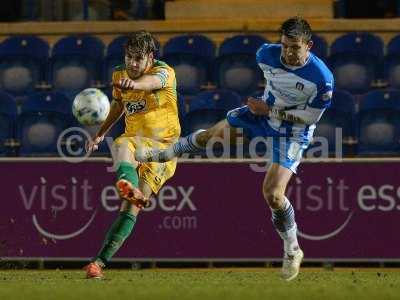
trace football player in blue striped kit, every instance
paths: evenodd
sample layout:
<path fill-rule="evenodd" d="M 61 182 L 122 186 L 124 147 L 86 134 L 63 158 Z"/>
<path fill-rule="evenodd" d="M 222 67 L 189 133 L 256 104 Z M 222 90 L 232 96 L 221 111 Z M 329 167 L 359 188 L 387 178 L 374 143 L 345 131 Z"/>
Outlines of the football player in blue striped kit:
<path fill-rule="evenodd" d="M 232 137 L 236 128 L 242 128 L 245 135 L 248 139 L 261 137 L 272 140 L 272 151 L 271 163 L 264 180 L 262 189 L 264 197 L 272 211 L 272 222 L 283 241 L 283 263 L 281 275 L 287 281 L 294 279 L 298 274 L 304 254 L 299 245 L 297 238 L 297 228 L 293 206 L 285 195 L 287 184 L 299 165 L 303 152 L 309 145 L 317 123 L 326 109 L 330 106 L 334 84 L 333 75 L 324 63 L 310 51 L 313 44 L 311 28 L 307 21 L 299 17 L 295 17 L 284 21 L 280 28 L 281 38 L 280 44 L 265 44 L 261 46 L 256 55 L 257 62 L 264 74 L 266 85 L 262 99 L 249 98 L 246 106 L 240 107 L 229 112 L 226 119 L 206 130 L 199 130 L 184 138 L 165 150 L 151 149 L 145 149 L 136 152 L 137 161 L 168 161 L 184 153 L 196 152 L 206 148 L 208 141 L 215 137 L 223 137 L 228 133 Z"/>

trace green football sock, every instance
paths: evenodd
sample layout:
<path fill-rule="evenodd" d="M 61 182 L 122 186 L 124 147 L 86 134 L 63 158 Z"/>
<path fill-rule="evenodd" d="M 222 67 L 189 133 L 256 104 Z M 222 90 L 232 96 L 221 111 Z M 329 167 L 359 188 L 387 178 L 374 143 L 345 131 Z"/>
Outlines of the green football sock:
<path fill-rule="evenodd" d="M 120 212 L 119 216 L 114 222 L 107 233 L 106 237 L 103 244 L 102 248 L 99 253 L 95 258 L 94 261 L 98 263 L 103 267 L 105 266 L 122 245 L 125 240 L 131 233 L 133 229 L 136 222 L 136 217 L 132 214 L 128 212 Z"/>
<path fill-rule="evenodd" d="M 123 162 L 120 162 L 118 167 L 117 170 L 117 178 L 118 180 L 123 179 L 128 180 L 133 186 L 138 187 L 139 178 L 136 170 L 131 163 L 130 163 L 126 161 L 121 161 Z"/>

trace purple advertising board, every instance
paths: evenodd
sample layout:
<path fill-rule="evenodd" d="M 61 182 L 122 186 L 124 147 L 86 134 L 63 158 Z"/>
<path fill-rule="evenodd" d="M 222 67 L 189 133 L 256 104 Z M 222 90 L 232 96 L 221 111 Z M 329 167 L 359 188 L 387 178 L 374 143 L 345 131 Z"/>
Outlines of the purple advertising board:
<path fill-rule="evenodd" d="M 256 172 L 248 162 L 214 163 L 205 161 L 201 163 L 181 162 L 178 166 L 176 175 L 168 181 L 156 198 L 151 198 L 151 206 L 139 215 L 134 232 L 115 257 L 142 260 L 150 259 L 193 260 L 211 259 L 220 260 L 278 260 L 282 254 L 282 244 L 271 223 L 271 213 L 262 195 L 263 172 Z M 108 228 L 118 213 L 119 201 L 113 185 L 115 174 L 107 171 L 111 162 L 91 160 L 77 164 L 68 163 L 61 160 L 43 161 L 16 161 L 10 162 L 0 161 L 1 202 L 0 217 L 0 258 L 25 258 L 74 259 L 90 258 L 97 253 Z M 299 233 L 299 241 L 308 259 L 325 260 L 370 260 L 392 261 L 400 259 L 400 238 L 397 231 L 400 218 L 400 184 L 399 179 L 400 161 L 355 161 L 320 163 L 305 162 L 301 165 L 298 175 L 292 178 L 286 194 L 295 207 Z"/>

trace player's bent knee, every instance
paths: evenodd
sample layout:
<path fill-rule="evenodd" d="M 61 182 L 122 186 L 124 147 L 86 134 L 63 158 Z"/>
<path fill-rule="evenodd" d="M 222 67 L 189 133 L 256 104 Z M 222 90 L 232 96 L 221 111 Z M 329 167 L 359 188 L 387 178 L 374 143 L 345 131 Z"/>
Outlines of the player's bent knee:
<path fill-rule="evenodd" d="M 115 153 L 114 160 L 118 162 L 124 161 L 128 161 L 132 162 L 133 159 L 134 161 L 134 154 L 129 147 L 130 146 L 126 143 L 117 143 L 119 144 L 114 143 L 114 149 Z"/>
<path fill-rule="evenodd" d="M 279 189 L 271 188 L 265 187 L 267 188 L 263 188 L 263 193 L 264 197 L 268 204 L 272 209 L 279 209 L 284 201 L 284 195 Z"/>

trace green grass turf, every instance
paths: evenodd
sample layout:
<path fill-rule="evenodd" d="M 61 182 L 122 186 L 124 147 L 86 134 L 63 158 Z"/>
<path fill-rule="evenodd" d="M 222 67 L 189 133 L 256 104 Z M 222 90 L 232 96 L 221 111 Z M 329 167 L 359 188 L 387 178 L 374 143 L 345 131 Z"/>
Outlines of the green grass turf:
<path fill-rule="evenodd" d="M 0 270 L 0 299 L 8 300 L 17 299 L 39 299 L 44 300 L 51 299 L 62 300 L 80 299 L 89 300 L 105 299 L 110 300 L 129 299 L 133 300 L 146 299 L 199 299 L 203 300 L 214 299 L 222 300 L 241 299 L 245 300 L 258 299 L 316 299 L 320 300 L 335 299 L 348 299 L 352 300 L 363 299 L 400 299 L 400 270 L 380 269 L 337 269 L 333 271 L 327 271 L 320 269 L 304 269 L 296 280 L 288 283 L 281 280 L 278 275 L 278 269 L 155 269 L 141 270 L 106 270 L 106 278 L 102 280 L 85 280 L 83 271 L 73 270 L 47 270 L 43 271 L 29 270 Z"/>

